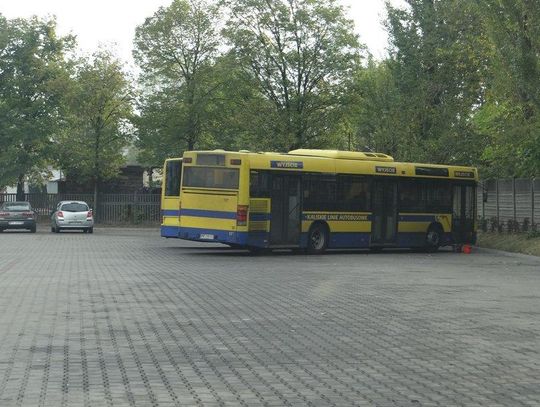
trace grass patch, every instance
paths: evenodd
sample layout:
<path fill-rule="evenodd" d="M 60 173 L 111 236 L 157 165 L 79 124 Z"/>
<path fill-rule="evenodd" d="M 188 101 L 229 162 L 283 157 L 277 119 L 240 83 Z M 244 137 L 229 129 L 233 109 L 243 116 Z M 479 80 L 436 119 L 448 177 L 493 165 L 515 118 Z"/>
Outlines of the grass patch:
<path fill-rule="evenodd" d="M 494 233 L 479 233 L 477 246 L 495 249 L 526 254 L 540 256 L 540 234 L 529 233 L 529 234 L 524 233 L 520 234 Z"/>

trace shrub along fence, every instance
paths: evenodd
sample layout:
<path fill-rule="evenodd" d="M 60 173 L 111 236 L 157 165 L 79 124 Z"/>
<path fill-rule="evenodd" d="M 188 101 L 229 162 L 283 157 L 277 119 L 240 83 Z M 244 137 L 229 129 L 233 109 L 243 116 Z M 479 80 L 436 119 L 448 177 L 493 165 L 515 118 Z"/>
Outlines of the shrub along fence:
<path fill-rule="evenodd" d="M 480 225 L 482 230 L 487 231 L 527 232 L 540 230 L 540 179 L 522 179 L 516 178 L 514 179 L 487 180 L 481 182 L 478 189 L 478 215 L 480 219 Z"/>
<path fill-rule="evenodd" d="M 56 208 L 58 202 L 66 200 L 78 200 L 87 202 L 94 212 L 94 216 L 97 223 L 106 224 L 158 224 L 160 221 L 160 194 L 99 194 L 98 201 L 97 209 L 94 203 L 94 198 L 93 194 L 60 194 L 30 193 L 25 195 L 25 200 L 30 202 L 33 208 L 38 214 L 40 220 L 46 220 Z M 16 194 L 0 194 L 0 202 L 11 201 L 16 201 Z"/>

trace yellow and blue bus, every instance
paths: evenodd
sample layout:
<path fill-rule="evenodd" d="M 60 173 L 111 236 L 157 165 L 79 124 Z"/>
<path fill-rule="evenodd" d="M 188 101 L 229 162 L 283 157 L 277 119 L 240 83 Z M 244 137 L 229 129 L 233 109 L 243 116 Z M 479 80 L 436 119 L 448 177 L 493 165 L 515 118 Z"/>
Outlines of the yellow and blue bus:
<path fill-rule="evenodd" d="M 179 237 L 187 240 L 222 243 L 254 250 L 278 248 L 301 248 L 313 253 L 319 253 L 331 248 L 366 248 L 375 249 L 402 247 L 435 250 L 441 246 L 474 243 L 476 238 L 476 187 L 478 179 L 477 169 L 469 167 L 395 162 L 392 157 L 380 153 L 298 149 L 285 154 L 277 153 L 228 152 L 223 150 L 207 151 L 193 151 L 184 153 L 180 196 L 181 202 Z"/>
<path fill-rule="evenodd" d="M 160 230 L 162 237 L 171 238 L 179 238 L 180 216 L 180 211 L 181 207 L 180 200 L 180 191 L 182 168 L 182 158 L 173 158 L 165 160 L 163 171 L 161 198 L 161 216 L 162 220 Z"/>

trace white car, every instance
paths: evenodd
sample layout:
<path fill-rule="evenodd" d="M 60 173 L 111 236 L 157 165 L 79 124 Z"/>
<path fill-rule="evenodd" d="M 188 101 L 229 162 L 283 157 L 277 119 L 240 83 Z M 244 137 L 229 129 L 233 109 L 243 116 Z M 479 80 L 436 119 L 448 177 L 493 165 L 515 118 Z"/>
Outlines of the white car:
<path fill-rule="evenodd" d="M 66 229 L 73 230 L 81 230 L 85 233 L 93 233 L 94 219 L 92 210 L 85 201 L 60 201 L 51 217 L 51 232 L 58 233 L 62 230 Z"/>

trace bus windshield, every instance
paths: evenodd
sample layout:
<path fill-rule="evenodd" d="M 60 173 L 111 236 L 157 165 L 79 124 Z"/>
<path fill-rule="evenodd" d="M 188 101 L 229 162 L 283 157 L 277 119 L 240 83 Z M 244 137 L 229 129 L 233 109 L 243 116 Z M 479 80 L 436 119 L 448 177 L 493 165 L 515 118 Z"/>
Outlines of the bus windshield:
<path fill-rule="evenodd" d="M 208 188 L 225 189 L 238 189 L 239 185 L 239 170 L 237 169 L 210 167 L 185 167 L 183 177 L 183 186 L 188 187 Z"/>

